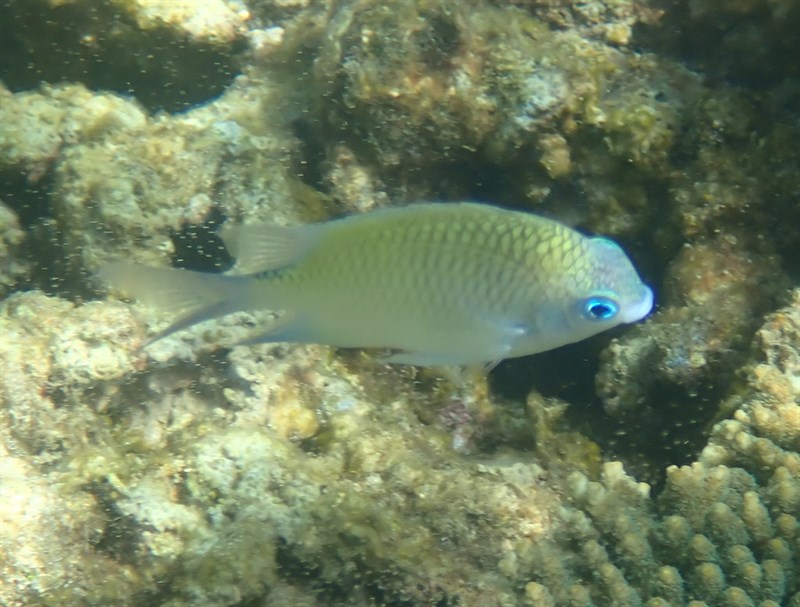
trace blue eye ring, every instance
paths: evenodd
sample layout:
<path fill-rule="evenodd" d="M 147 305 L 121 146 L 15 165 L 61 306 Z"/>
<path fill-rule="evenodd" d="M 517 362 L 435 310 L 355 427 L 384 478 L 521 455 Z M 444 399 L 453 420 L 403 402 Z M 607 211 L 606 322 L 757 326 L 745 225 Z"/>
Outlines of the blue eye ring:
<path fill-rule="evenodd" d="M 609 320 L 615 317 L 619 311 L 619 306 L 616 301 L 604 296 L 593 296 L 586 299 L 583 304 L 582 309 L 584 317 L 589 320 L 596 321 Z"/>

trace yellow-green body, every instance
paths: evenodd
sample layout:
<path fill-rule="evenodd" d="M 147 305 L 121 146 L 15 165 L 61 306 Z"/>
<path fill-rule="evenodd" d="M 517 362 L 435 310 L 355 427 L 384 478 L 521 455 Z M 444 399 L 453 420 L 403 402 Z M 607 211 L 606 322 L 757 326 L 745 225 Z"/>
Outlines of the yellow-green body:
<path fill-rule="evenodd" d="M 282 319 L 248 341 L 286 341 L 327 344 L 332 346 L 390 348 L 398 351 L 389 361 L 414 364 L 472 364 L 535 353 L 575 341 L 621 323 L 640 320 L 652 307 L 652 292 L 644 286 L 623 251 L 606 239 L 589 238 L 557 222 L 534 215 L 475 204 L 422 204 L 365 214 L 324 223 L 297 227 L 247 226 L 225 230 L 223 237 L 239 260 L 234 275 L 210 275 L 177 270 L 156 270 L 125 264 L 112 264 L 102 271 L 107 281 L 163 307 L 195 307 L 195 311 L 166 331 L 170 332 L 202 320 L 239 310 L 268 309 L 282 312 Z M 584 318 L 580 305 L 593 296 L 612 299 L 617 309 L 612 319 Z M 190 293 L 196 294 L 196 305 L 191 305 Z"/>

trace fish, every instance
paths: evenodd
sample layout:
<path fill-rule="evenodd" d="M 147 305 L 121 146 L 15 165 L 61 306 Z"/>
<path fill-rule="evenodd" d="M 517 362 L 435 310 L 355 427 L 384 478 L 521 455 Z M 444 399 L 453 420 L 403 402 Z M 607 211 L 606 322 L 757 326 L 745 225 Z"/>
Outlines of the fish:
<path fill-rule="evenodd" d="M 622 324 L 637 322 L 649 314 L 653 306 L 653 291 L 645 285 L 622 247 L 606 237 L 585 235 L 550 218 L 475 202 L 446 203 L 432 202 L 378 210 L 319 223 L 294 226 L 257 224 L 223 227 L 220 236 L 236 264 L 226 273 L 207 273 L 174 268 L 149 267 L 123 261 L 109 263 L 98 270 L 101 281 L 145 303 L 181 316 L 149 341 L 155 341 L 201 322 L 242 311 L 273 311 L 278 318 L 254 332 L 241 343 L 290 342 L 349 348 L 376 348 L 390 351 L 384 362 L 422 366 L 490 366 L 503 359 L 531 355 L 575 342 Z"/>

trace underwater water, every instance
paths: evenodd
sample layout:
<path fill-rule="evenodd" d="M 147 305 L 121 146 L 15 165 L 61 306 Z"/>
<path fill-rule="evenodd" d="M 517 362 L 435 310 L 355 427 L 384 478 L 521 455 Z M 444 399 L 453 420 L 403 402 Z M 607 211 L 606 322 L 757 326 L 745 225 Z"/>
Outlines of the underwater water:
<path fill-rule="evenodd" d="M 661 607 L 800 607 L 800 66 L 800 5 L 795 0 L 578 2 L 249 0 L 1 0 L 0 30 L 0 604 L 9 606 L 298 607 Z M 185 308 L 226 300 L 243 272 L 262 277 L 313 250 L 301 229 L 246 230 L 231 238 L 230 225 L 298 226 L 378 212 L 359 234 L 369 246 L 348 249 L 352 235 L 324 249 L 308 280 L 334 287 L 303 295 L 306 325 L 286 325 L 270 343 L 241 343 L 277 319 L 267 306 L 246 306 L 150 342 Z M 412 233 L 435 234 L 422 244 L 393 246 L 402 211 L 380 211 L 413 203 L 472 201 L 520 212 L 495 231 L 493 218 L 466 224 L 417 216 Z M 129 268 L 175 268 L 172 273 L 138 274 L 136 286 L 160 308 L 108 289 L 97 272 L 120 260 Z M 553 219 L 546 236 L 505 239 L 531 215 Z M 531 282 L 515 273 L 517 259 L 531 260 Z M 509 314 L 486 326 L 475 320 L 498 308 Z M 503 340 L 539 334 L 526 350 Z M 203 282 L 184 282 L 177 270 L 203 272 Z M 334 305 L 353 309 L 347 324 L 339 324 Z M 590 291 L 575 291 L 589 275 Z"/>

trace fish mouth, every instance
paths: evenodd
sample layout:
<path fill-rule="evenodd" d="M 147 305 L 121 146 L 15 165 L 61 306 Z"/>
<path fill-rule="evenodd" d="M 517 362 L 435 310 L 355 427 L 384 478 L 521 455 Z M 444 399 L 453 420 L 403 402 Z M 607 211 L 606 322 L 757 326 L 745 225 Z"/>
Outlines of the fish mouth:
<path fill-rule="evenodd" d="M 638 303 L 633 304 L 627 308 L 622 322 L 629 323 L 637 322 L 642 319 L 650 313 L 653 307 L 654 301 L 654 295 L 652 289 L 643 284 L 643 290 L 642 295 Z"/>

